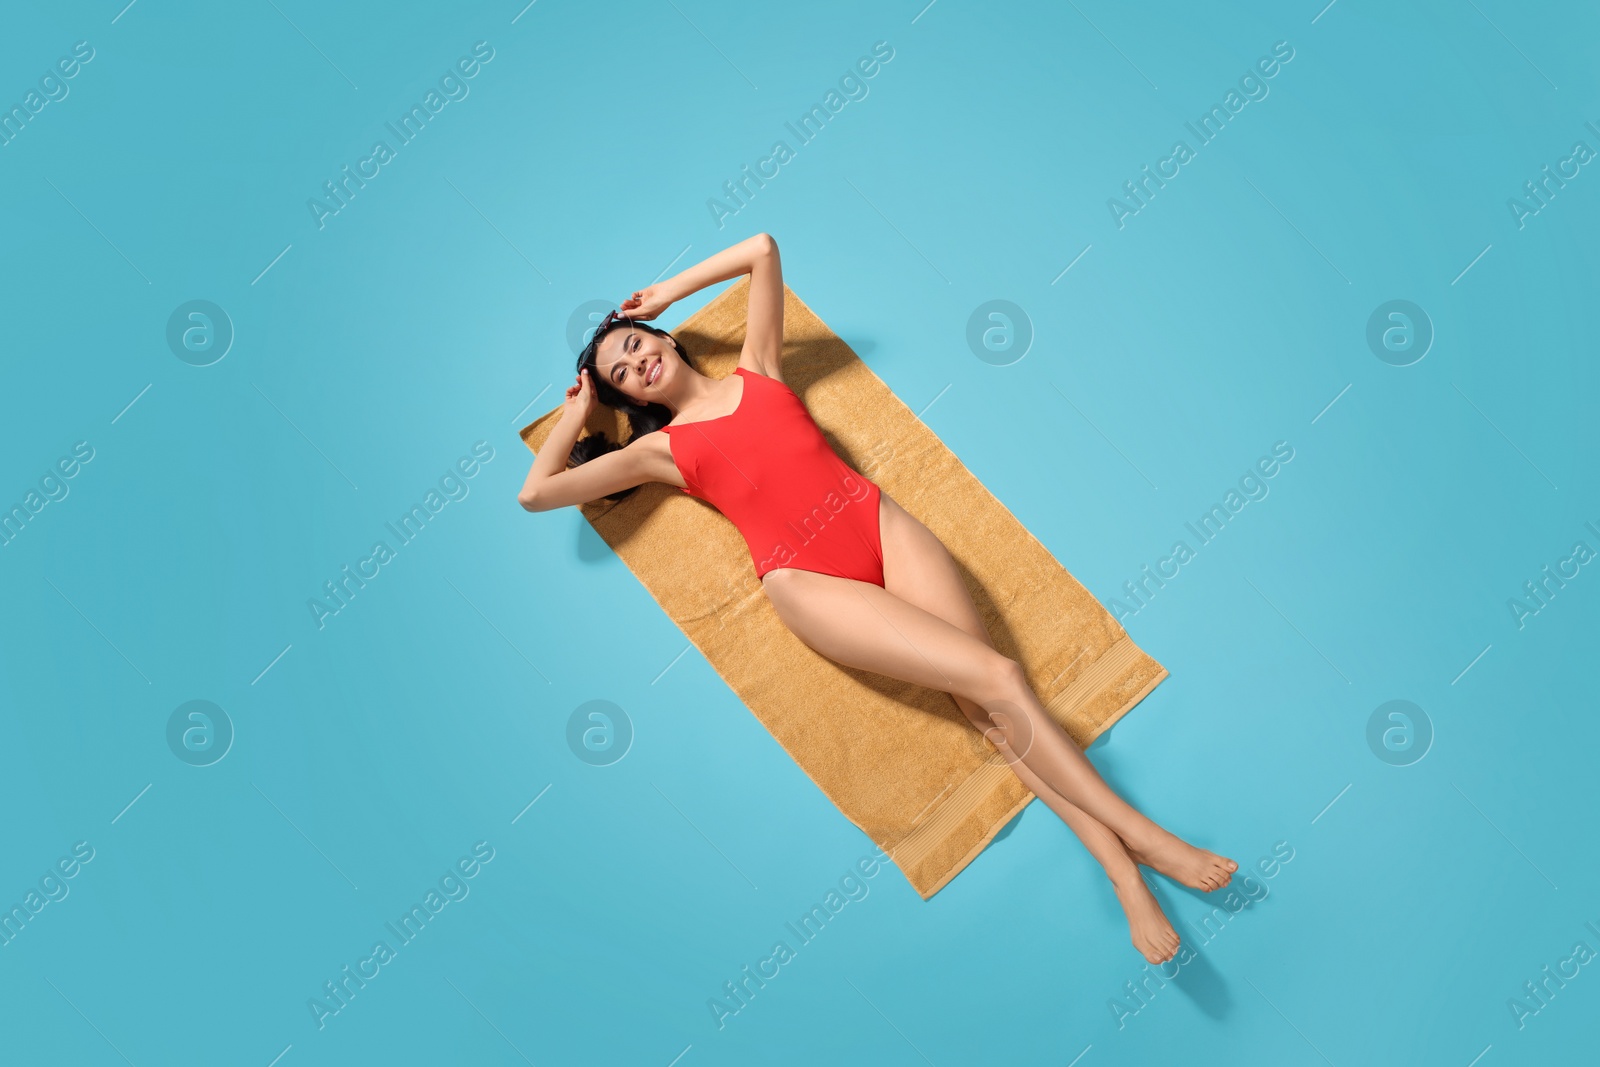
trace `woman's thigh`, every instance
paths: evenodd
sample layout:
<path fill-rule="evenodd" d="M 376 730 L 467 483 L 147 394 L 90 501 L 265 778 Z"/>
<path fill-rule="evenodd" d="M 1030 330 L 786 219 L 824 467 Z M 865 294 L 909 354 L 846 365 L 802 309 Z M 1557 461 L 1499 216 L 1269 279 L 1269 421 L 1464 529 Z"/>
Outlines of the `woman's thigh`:
<path fill-rule="evenodd" d="M 885 583 L 889 592 L 963 630 L 992 647 L 993 643 L 953 557 L 935 534 L 885 493 L 880 493 L 880 524 Z"/>
<path fill-rule="evenodd" d="M 886 494 L 882 494 L 880 507 L 885 583 L 889 592 L 959 628 L 993 648 L 993 641 L 952 556 L 934 533 Z M 957 694 L 958 704 L 974 725 L 986 733 L 994 727 L 993 721 L 983 707 Z"/>
<path fill-rule="evenodd" d="M 980 701 L 1007 698 L 1016 684 L 1021 669 L 973 634 L 875 584 L 792 568 L 772 570 L 761 580 L 769 599 L 783 622 L 808 646 L 837 663 Z"/>

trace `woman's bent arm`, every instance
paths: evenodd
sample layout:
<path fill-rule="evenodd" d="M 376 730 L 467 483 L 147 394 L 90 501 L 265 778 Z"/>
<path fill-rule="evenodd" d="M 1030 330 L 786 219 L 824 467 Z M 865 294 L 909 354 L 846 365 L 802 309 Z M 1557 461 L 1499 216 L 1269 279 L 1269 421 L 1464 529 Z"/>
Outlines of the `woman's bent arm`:
<path fill-rule="evenodd" d="M 571 469 L 559 469 L 547 475 L 547 469 L 565 465 L 581 426 L 570 425 L 564 417 L 552 431 L 536 458 L 518 498 L 520 505 L 530 512 L 545 511 L 560 507 L 585 503 L 641 484 L 652 479 L 646 452 L 631 441 L 629 446 L 609 452 Z"/>
<path fill-rule="evenodd" d="M 781 381 L 784 298 L 784 287 L 780 257 L 776 243 L 769 235 L 761 234 L 768 239 L 765 252 L 756 262 L 751 271 L 747 302 L 746 333 L 738 364 Z"/>
<path fill-rule="evenodd" d="M 714 254 L 660 284 L 672 302 L 680 300 L 710 285 L 752 272 L 757 264 L 776 251 L 776 243 L 767 233 L 755 235 Z"/>
<path fill-rule="evenodd" d="M 537 453 L 518 498 L 522 506 L 528 511 L 539 510 L 532 506 L 537 488 L 553 476 L 565 470 L 572 450 L 583 428 L 580 420 L 569 418 L 564 412 L 547 438 L 544 447 Z"/>
<path fill-rule="evenodd" d="M 781 381 L 783 317 L 783 285 L 781 264 L 777 243 L 769 234 L 760 233 L 711 256 L 663 283 L 660 287 L 664 296 L 674 302 L 708 285 L 742 274 L 750 274 L 745 339 L 738 364 Z"/>

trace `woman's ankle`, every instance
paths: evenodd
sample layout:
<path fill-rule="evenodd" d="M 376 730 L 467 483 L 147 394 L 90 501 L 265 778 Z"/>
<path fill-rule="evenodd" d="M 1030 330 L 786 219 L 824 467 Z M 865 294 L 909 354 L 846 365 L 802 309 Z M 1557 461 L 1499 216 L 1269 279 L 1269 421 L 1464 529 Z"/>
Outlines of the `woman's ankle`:
<path fill-rule="evenodd" d="M 1146 826 L 1140 828 L 1137 833 L 1119 834 L 1125 848 L 1132 856 L 1148 856 L 1175 839 L 1174 835 L 1152 822 L 1148 822 Z"/>

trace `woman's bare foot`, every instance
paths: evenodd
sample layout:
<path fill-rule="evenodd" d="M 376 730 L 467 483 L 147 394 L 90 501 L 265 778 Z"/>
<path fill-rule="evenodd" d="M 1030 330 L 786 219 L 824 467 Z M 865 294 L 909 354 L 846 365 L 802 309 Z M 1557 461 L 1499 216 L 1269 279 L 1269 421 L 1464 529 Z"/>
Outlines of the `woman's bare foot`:
<path fill-rule="evenodd" d="M 1238 864 L 1229 858 L 1190 845 L 1165 830 L 1141 847 L 1127 846 L 1127 851 L 1137 863 L 1150 867 L 1188 887 L 1210 892 L 1230 883 L 1232 873 L 1238 869 Z"/>
<path fill-rule="evenodd" d="M 1119 879 L 1112 879 L 1115 891 L 1128 919 L 1133 944 L 1149 963 L 1156 964 L 1168 961 L 1175 955 L 1180 943 L 1179 937 L 1146 884 L 1135 869 L 1133 873 Z"/>

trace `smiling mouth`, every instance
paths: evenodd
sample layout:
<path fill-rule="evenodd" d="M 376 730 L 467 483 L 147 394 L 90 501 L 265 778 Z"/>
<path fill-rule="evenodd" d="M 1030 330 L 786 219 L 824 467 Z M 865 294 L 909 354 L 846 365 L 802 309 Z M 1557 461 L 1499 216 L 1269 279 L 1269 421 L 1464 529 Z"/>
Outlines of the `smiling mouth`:
<path fill-rule="evenodd" d="M 646 379 L 647 384 L 654 384 L 658 377 L 662 366 L 662 362 L 660 358 L 647 370 Z"/>

